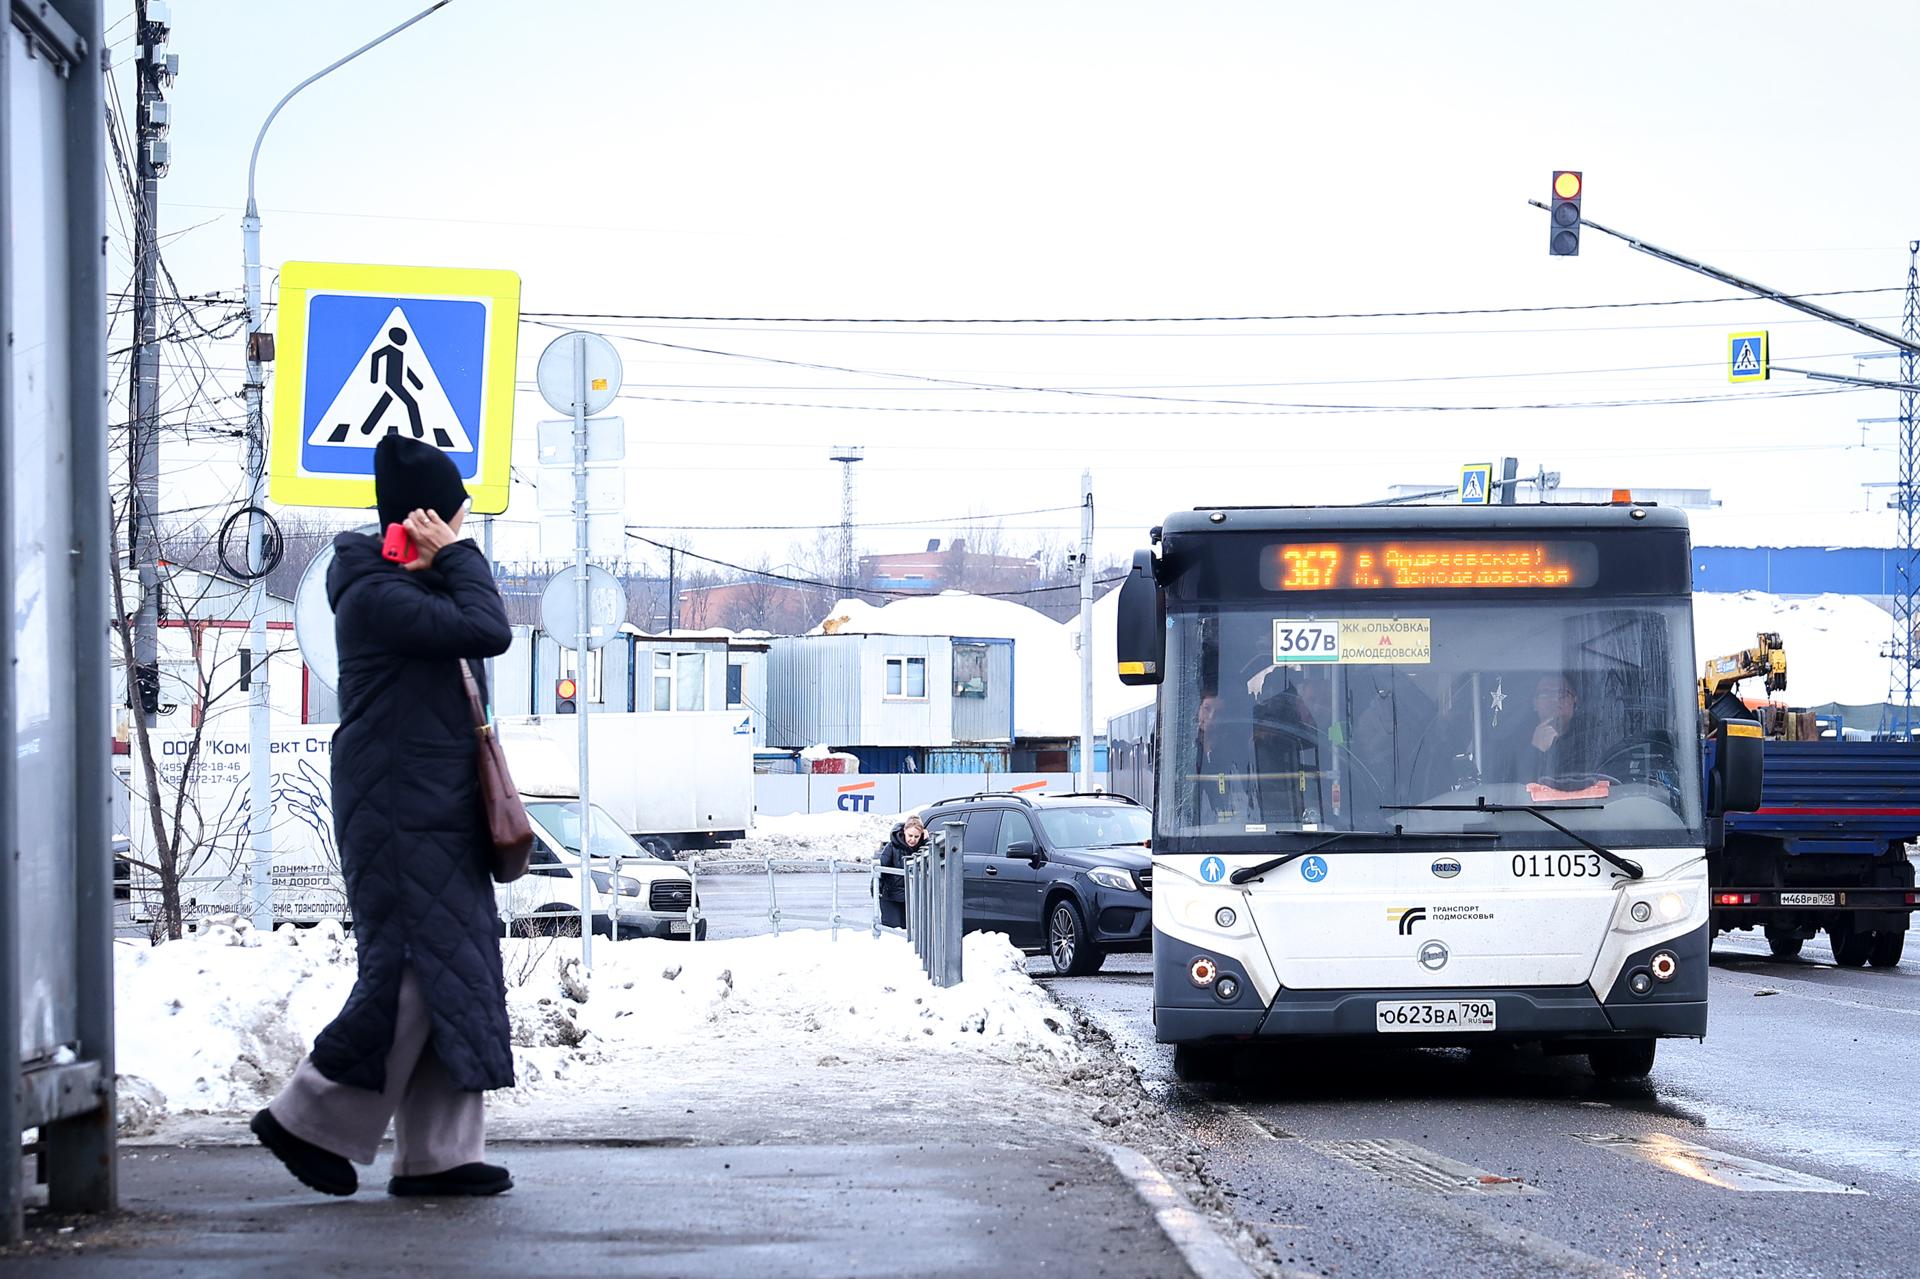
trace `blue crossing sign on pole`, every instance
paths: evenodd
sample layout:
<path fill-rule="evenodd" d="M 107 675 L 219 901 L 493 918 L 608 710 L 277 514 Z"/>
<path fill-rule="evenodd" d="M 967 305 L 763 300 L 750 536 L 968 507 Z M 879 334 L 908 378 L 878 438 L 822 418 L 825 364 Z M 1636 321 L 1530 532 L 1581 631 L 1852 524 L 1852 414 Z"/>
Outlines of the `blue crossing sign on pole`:
<path fill-rule="evenodd" d="M 290 262 L 282 270 L 269 479 L 272 499 L 286 505 L 361 508 L 373 506 L 373 446 L 386 434 L 400 433 L 433 444 L 453 458 L 479 513 L 502 513 L 508 502 L 520 288 L 517 274 L 505 271 Z"/>
<path fill-rule="evenodd" d="M 1765 381 L 1770 379 L 1768 331 L 1729 334 L 1728 363 L 1729 382 Z"/>
<path fill-rule="evenodd" d="M 1469 464 L 1462 467 L 1458 499 L 1460 504 L 1477 505 L 1491 504 L 1493 463 L 1479 464 Z"/>

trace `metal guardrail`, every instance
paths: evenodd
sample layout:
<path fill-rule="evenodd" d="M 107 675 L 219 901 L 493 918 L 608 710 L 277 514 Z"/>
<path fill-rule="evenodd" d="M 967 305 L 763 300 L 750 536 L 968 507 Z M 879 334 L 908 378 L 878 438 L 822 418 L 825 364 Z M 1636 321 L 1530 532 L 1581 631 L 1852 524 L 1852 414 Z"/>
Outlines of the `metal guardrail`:
<path fill-rule="evenodd" d="M 783 923 L 824 924 L 836 940 L 840 929 L 856 927 L 855 920 L 842 910 L 842 868 L 858 870 L 865 880 L 866 905 L 859 925 L 876 938 L 884 932 L 907 936 L 928 975 L 938 985 L 949 988 L 963 980 L 962 950 L 964 893 L 963 823 L 949 822 L 944 831 L 930 836 L 920 853 L 908 859 L 904 869 L 836 859 L 825 861 L 830 887 L 828 914 L 795 914 L 780 905 L 778 871 L 783 868 L 816 869 L 824 863 L 811 859 L 691 857 L 685 864 L 693 881 L 692 901 L 686 914 L 690 938 L 699 938 L 699 879 L 702 871 L 745 868 L 763 869 L 767 876 L 769 922 L 774 936 L 779 937 Z M 882 876 L 901 876 L 906 882 L 906 928 L 895 928 L 882 923 L 879 888 Z"/>

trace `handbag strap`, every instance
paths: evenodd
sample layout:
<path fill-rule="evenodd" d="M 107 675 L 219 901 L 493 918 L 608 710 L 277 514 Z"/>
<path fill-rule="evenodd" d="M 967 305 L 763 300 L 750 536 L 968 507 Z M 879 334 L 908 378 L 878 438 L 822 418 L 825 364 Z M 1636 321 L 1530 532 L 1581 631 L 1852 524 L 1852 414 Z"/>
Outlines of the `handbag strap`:
<path fill-rule="evenodd" d="M 473 717 L 474 728 L 483 735 L 489 731 L 489 725 L 480 692 L 469 659 L 460 659 L 460 665 L 465 691 Z"/>

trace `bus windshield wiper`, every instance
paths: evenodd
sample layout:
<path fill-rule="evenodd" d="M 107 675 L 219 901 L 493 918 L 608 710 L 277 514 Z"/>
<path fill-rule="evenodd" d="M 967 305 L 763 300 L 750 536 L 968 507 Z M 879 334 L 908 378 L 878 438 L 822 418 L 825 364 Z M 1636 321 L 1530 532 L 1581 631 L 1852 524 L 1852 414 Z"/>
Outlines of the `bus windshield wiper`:
<path fill-rule="evenodd" d="M 1644 870 L 1639 864 L 1597 844 L 1549 816 L 1550 811 L 1592 810 L 1604 808 L 1604 804 L 1567 804 L 1548 806 L 1521 804 L 1490 803 L 1480 796 L 1475 804 L 1442 804 L 1381 805 L 1384 810 L 1405 811 L 1495 813 L 1517 812 L 1531 815 L 1616 867 L 1630 879 L 1638 880 L 1644 877 Z"/>
<path fill-rule="evenodd" d="M 1312 844 L 1254 865 L 1235 870 L 1228 878 L 1233 884 L 1242 884 L 1258 878 L 1270 871 L 1299 858 L 1309 855 L 1342 840 L 1359 837 L 1398 839 L 1498 839 L 1498 834 L 1490 832 L 1409 832 L 1397 825 L 1391 831 L 1349 830 L 1335 832 Z"/>

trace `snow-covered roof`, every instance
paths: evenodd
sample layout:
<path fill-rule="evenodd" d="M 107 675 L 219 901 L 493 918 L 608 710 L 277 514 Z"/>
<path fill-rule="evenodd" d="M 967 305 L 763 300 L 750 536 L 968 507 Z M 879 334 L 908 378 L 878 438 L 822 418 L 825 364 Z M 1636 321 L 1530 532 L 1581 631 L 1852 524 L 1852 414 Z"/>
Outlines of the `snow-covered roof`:
<path fill-rule="evenodd" d="M 1693 544 L 1702 547 L 1848 547 L 1889 548 L 1898 545 L 1897 515 L 1890 510 L 1839 512 L 1802 512 L 1744 508 L 1721 508 L 1687 511 Z"/>

